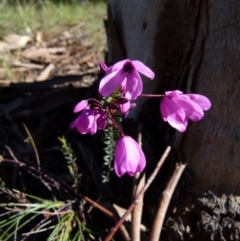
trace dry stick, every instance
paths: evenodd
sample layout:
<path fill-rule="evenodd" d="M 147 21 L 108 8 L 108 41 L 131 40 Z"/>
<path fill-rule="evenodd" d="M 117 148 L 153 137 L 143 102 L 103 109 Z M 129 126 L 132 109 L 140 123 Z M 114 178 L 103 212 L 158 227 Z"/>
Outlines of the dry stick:
<path fill-rule="evenodd" d="M 162 156 L 153 172 L 147 181 L 146 185 L 144 187 L 139 193 L 134 201 L 122 217 L 119 221 L 112 229 L 108 236 L 106 237 L 104 241 L 110 241 L 113 236 L 118 229 L 122 224 L 126 218 L 133 209 L 138 202 L 140 197 L 144 194 L 152 182 L 155 178 L 157 174 L 162 166 L 164 162 L 168 156 L 169 152 L 170 152 L 171 148 L 172 147 L 168 146 Z"/>
<path fill-rule="evenodd" d="M 160 235 L 162 228 L 167 209 L 174 191 L 179 180 L 182 174 L 182 173 L 186 166 L 186 164 L 179 163 L 181 164 L 176 164 L 175 170 L 166 188 L 162 194 L 162 198 L 159 203 L 159 206 L 158 211 L 155 217 L 150 235 L 150 237 L 149 241 L 158 241 L 160 237 Z"/>
<path fill-rule="evenodd" d="M 139 200 L 132 212 L 131 227 L 131 235 L 132 241 L 139 241 L 140 239 L 140 230 L 142 213 L 143 205 L 143 201 L 144 195 L 139 196 Z M 132 200 L 134 201 L 137 195 L 145 185 L 145 172 L 141 177 L 140 173 L 138 173 L 134 176 L 133 185 L 133 189 Z M 142 146 L 142 139 L 141 124 L 139 124 L 138 129 L 138 143 L 141 148 Z"/>

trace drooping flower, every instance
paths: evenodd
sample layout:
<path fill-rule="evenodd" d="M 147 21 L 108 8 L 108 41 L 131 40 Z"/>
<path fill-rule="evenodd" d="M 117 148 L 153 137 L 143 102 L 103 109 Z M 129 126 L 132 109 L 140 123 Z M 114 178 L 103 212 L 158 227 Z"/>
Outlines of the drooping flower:
<path fill-rule="evenodd" d="M 126 113 L 130 108 L 130 101 L 127 102 L 123 104 L 119 104 L 120 111 L 123 113 Z"/>
<path fill-rule="evenodd" d="M 80 115 L 70 124 L 70 128 L 72 129 L 76 127 L 77 130 L 82 134 L 84 134 L 91 133 L 92 135 L 96 133 L 98 128 L 99 129 L 103 129 L 106 127 L 107 123 L 107 118 L 105 112 L 99 107 L 91 107 L 88 105 L 88 101 L 84 100 L 83 100 L 77 104 L 74 109 L 75 114 L 76 113 L 81 111 Z"/>
<path fill-rule="evenodd" d="M 119 110 L 121 113 L 125 113 L 130 110 L 131 105 L 130 101 L 126 98 L 124 97 L 122 97 L 117 101 Z"/>
<path fill-rule="evenodd" d="M 146 163 L 146 159 L 144 154 L 141 148 L 137 142 L 129 136 L 124 136 L 119 139 L 116 144 L 116 148 L 114 160 L 114 167 L 116 175 L 120 177 L 121 176 L 126 173 L 127 173 L 131 176 L 135 175 L 138 172 L 142 172 L 145 167 Z"/>
<path fill-rule="evenodd" d="M 173 91 L 169 91 L 165 92 L 165 96 L 162 100 L 160 106 L 160 110 L 164 121 L 166 121 L 174 128 L 181 132 L 185 131 L 188 124 L 189 119 L 193 121 L 198 121 L 203 118 L 204 114 L 203 110 L 204 111 L 208 110 L 212 106 L 208 98 L 202 95 L 196 94 L 184 94 L 178 90 Z"/>
<path fill-rule="evenodd" d="M 128 59 L 121 61 L 108 68 L 104 63 L 100 63 L 101 68 L 106 74 L 100 82 L 99 87 L 99 92 L 102 96 L 107 97 L 109 96 L 120 87 L 122 87 L 124 94 L 124 96 L 130 100 L 134 100 L 141 94 L 143 87 L 142 80 L 139 73 L 144 75 L 151 79 L 155 78 L 154 77 L 154 73 L 146 66 L 141 62 L 137 60 L 132 60 L 134 61 Z"/>

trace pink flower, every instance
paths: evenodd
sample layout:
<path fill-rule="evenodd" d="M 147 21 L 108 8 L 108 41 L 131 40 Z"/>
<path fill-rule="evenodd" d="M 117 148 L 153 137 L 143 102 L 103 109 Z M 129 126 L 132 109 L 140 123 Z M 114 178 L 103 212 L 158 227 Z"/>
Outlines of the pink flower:
<path fill-rule="evenodd" d="M 119 139 L 116 144 L 116 148 L 114 160 L 114 167 L 116 175 L 121 176 L 127 172 L 130 176 L 134 176 L 137 172 L 142 172 L 145 167 L 146 163 L 146 159 L 144 154 L 141 148 L 136 141 L 129 136 L 124 136 Z"/>
<path fill-rule="evenodd" d="M 141 62 L 136 60 L 132 61 L 128 59 L 121 61 L 108 68 L 104 63 L 100 63 L 101 68 L 106 74 L 104 78 L 100 81 L 99 88 L 99 92 L 102 96 L 107 97 L 109 96 L 120 87 L 122 86 L 123 91 L 126 98 L 130 100 L 134 100 L 141 94 L 143 87 L 142 80 L 139 74 L 140 73 L 146 76 L 151 79 L 155 78 L 154 77 L 154 73 L 146 66 Z"/>
<path fill-rule="evenodd" d="M 91 133 L 92 135 L 96 133 L 97 129 L 103 129 L 106 127 L 107 123 L 107 119 L 106 115 L 104 111 L 98 107 L 91 108 L 88 106 L 88 102 L 85 100 L 83 100 L 77 104 L 74 109 L 74 112 L 78 112 L 82 111 L 78 117 L 70 124 L 70 128 L 72 129 L 76 127 L 77 130 L 82 134 L 84 134 Z"/>
<path fill-rule="evenodd" d="M 208 110 L 211 106 L 209 99 L 202 95 L 194 94 L 184 94 L 180 91 L 177 90 L 173 91 L 169 91 L 165 92 L 166 96 L 162 100 L 160 106 L 160 110 L 163 117 L 163 120 L 168 122 L 171 126 L 181 132 L 185 131 L 188 123 L 188 119 L 194 121 L 198 121 L 203 118 L 204 114 L 203 110 L 204 111 Z"/>
<path fill-rule="evenodd" d="M 121 112 L 122 113 L 126 113 L 128 110 L 129 112 L 129 110 L 131 106 L 131 104 L 129 100 L 128 102 L 121 104 L 119 104 L 119 108 Z"/>
<path fill-rule="evenodd" d="M 111 67 L 107 67 L 107 65 L 103 62 L 99 62 L 99 65 L 102 71 L 106 74 L 108 74 L 112 72 L 112 65 Z"/>
<path fill-rule="evenodd" d="M 122 113 L 124 113 L 128 112 L 131 107 L 131 104 L 129 100 L 125 97 L 120 97 L 122 98 L 119 98 L 117 102 L 119 111 Z"/>

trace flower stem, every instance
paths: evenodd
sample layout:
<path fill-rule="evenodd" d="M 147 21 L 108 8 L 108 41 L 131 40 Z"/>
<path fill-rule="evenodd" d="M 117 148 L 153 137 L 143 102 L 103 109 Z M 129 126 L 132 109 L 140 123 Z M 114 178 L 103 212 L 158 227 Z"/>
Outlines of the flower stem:
<path fill-rule="evenodd" d="M 140 97 L 153 98 L 161 98 L 165 96 L 166 95 L 158 95 L 146 94 L 142 94 L 138 96 Z"/>
<path fill-rule="evenodd" d="M 166 95 L 162 95 L 148 94 L 143 94 L 139 95 L 139 97 L 143 97 L 152 98 L 160 98 L 165 96 Z"/>
<path fill-rule="evenodd" d="M 93 98 L 89 98 L 88 101 L 92 101 L 96 103 L 97 104 L 99 104 L 97 105 L 102 107 L 103 105 L 101 102 Z"/>
<path fill-rule="evenodd" d="M 122 137 L 124 137 L 125 136 L 123 132 L 117 123 L 112 115 L 111 114 L 111 118 L 113 126 L 116 128 L 121 136 Z"/>

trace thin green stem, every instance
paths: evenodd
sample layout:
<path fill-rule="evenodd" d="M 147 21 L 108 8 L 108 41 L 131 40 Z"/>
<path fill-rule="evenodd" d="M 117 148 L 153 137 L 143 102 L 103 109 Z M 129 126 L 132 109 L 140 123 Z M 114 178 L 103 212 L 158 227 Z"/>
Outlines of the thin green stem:
<path fill-rule="evenodd" d="M 125 136 L 123 132 L 115 120 L 111 114 L 110 114 L 113 126 L 113 127 L 117 129 L 121 136 L 122 137 L 124 137 Z"/>

